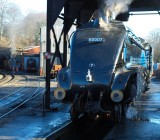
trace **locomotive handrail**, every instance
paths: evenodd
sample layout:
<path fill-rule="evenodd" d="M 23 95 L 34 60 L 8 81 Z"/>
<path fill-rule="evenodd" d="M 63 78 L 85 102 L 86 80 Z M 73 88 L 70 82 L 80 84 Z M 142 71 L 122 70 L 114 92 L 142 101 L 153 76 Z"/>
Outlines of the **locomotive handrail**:
<path fill-rule="evenodd" d="M 140 39 L 133 34 L 130 30 L 127 30 L 128 33 L 131 33 L 131 35 L 128 34 L 128 35 L 132 40 L 133 38 L 134 43 L 140 48 L 143 50 L 145 50 L 145 49 Z"/>

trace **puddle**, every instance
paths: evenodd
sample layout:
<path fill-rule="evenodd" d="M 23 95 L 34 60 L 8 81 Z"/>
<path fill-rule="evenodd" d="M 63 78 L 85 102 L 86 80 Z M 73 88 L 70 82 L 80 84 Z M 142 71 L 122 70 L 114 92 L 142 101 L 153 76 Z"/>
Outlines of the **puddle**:
<path fill-rule="evenodd" d="M 152 123 L 157 124 L 159 125 L 160 123 L 160 119 L 148 118 L 140 118 L 139 117 L 131 119 L 134 121 L 141 122 L 148 122 Z"/>
<path fill-rule="evenodd" d="M 131 119 L 136 117 L 138 113 L 137 109 L 135 107 L 131 106 L 127 111 L 126 116 L 127 119 Z"/>
<path fill-rule="evenodd" d="M 134 121 L 141 122 L 148 122 L 158 124 L 160 124 L 160 118 L 158 119 L 159 118 L 154 119 L 156 118 L 144 118 L 139 116 L 138 114 L 141 109 L 139 108 L 137 108 L 133 106 L 132 106 L 127 110 L 126 117 L 126 118 Z M 147 110 L 152 111 L 155 111 L 157 109 L 151 108 L 147 108 Z M 145 110 L 146 112 L 146 109 L 144 109 Z"/>
<path fill-rule="evenodd" d="M 150 122 L 158 124 L 160 124 L 160 119 L 158 119 L 150 118 L 149 121 Z"/>

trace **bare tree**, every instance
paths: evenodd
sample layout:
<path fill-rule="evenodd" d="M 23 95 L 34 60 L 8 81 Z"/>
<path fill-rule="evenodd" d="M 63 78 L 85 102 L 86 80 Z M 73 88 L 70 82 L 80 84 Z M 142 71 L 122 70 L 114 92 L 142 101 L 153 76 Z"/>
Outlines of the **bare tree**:
<path fill-rule="evenodd" d="M 148 35 L 146 40 L 150 43 L 153 48 L 154 52 L 154 61 L 155 63 L 159 63 L 160 61 L 160 29 L 155 29 L 148 34 L 150 35 Z"/>
<path fill-rule="evenodd" d="M 2 35 L 4 35 L 10 38 L 11 41 L 13 37 L 14 36 L 16 24 L 18 24 L 19 23 L 21 18 L 22 18 L 22 14 L 20 9 L 16 4 L 12 3 L 8 0 L 0 0 L 0 40 L 2 39 Z"/>
<path fill-rule="evenodd" d="M 21 40 L 21 44 L 25 45 L 23 46 L 35 45 L 39 45 L 40 41 L 39 38 L 40 40 L 40 34 L 39 36 L 40 31 L 40 27 L 44 26 L 45 24 L 46 26 L 46 14 L 44 13 L 29 13 L 24 19 L 21 25 L 21 29 L 19 31 L 19 39 Z"/>
<path fill-rule="evenodd" d="M 2 38 L 4 27 L 4 23 L 6 18 L 8 7 L 8 5 L 9 1 L 7 0 L 0 0 L 0 41 Z"/>
<path fill-rule="evenodd" d="M 9 3 L 9 7 L 7 11 L 7 16 L 8 22 L 10 22 L 14 24 L 19 23 L 19 22 L 22 18 L 22 16 L 23 18 L 22 13 L 19 6 L 13 3 Z"/>
<path fill-rule="evenodd" d="M 15 37 L 17 31 L 15 30 L 18 30 L 19 25 L 21 22 L 23 18 L 20 8 L 15 4 L 14 3 L 10 3 L 9 6 L 8 10 L 7 11 L 7 17 L 5 26 L 6 28 L 6 32 L 5 32 L 6 34 L 5 35 L 11 40 L 9 41 L 13 40 L 14 36 Z"/>

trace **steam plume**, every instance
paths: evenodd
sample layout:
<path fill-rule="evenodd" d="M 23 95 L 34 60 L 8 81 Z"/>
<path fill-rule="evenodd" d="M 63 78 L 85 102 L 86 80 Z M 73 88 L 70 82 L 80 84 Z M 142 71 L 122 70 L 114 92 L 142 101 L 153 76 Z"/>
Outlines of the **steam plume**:
<path fill-rule="evenodd" d="M 105 6 L 104 10 L 106 14 L 107 18 L 111 16 L 113 16 L 112 17 L 114 20 L 117 16 L 118 15 L 121 13 L 127 12 L 128 10 L 129 5 L 134 1 L 132 0 L 104 0 L 104 4 Z M 112 12 L 112 15 L 111 14 Z"/>

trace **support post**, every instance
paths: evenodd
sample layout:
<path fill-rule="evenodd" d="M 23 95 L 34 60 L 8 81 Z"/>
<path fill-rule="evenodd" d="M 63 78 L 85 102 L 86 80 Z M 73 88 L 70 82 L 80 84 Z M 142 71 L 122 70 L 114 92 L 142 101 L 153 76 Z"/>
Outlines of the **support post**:
<path fill-rule="evenodd" d="M 68 23 L 68 20 L 66 16 L 68 15 L 68 0 L 65 1 L 64 12 L 64 37 L 63 50 L 63 67 L 66 67 L 67 65 L 67 37 L 68 33 L 67 29 L 68 25 L 67 27 Z"/>
<path fill-rule="evenodd" d="M 54 1 L 50 0 L 47 0 L 47 21 L 46 36 L 46 52 L 49 52 L 50 54 L 51 50 L 51 38 L 50 33 L 52 24 L 51 26 L 51 20 L 52 6 L 52 2 Z M 46 59 L 46 86 L 45 101 L 45 109 L 50 109 L 50 59 Z"/>

